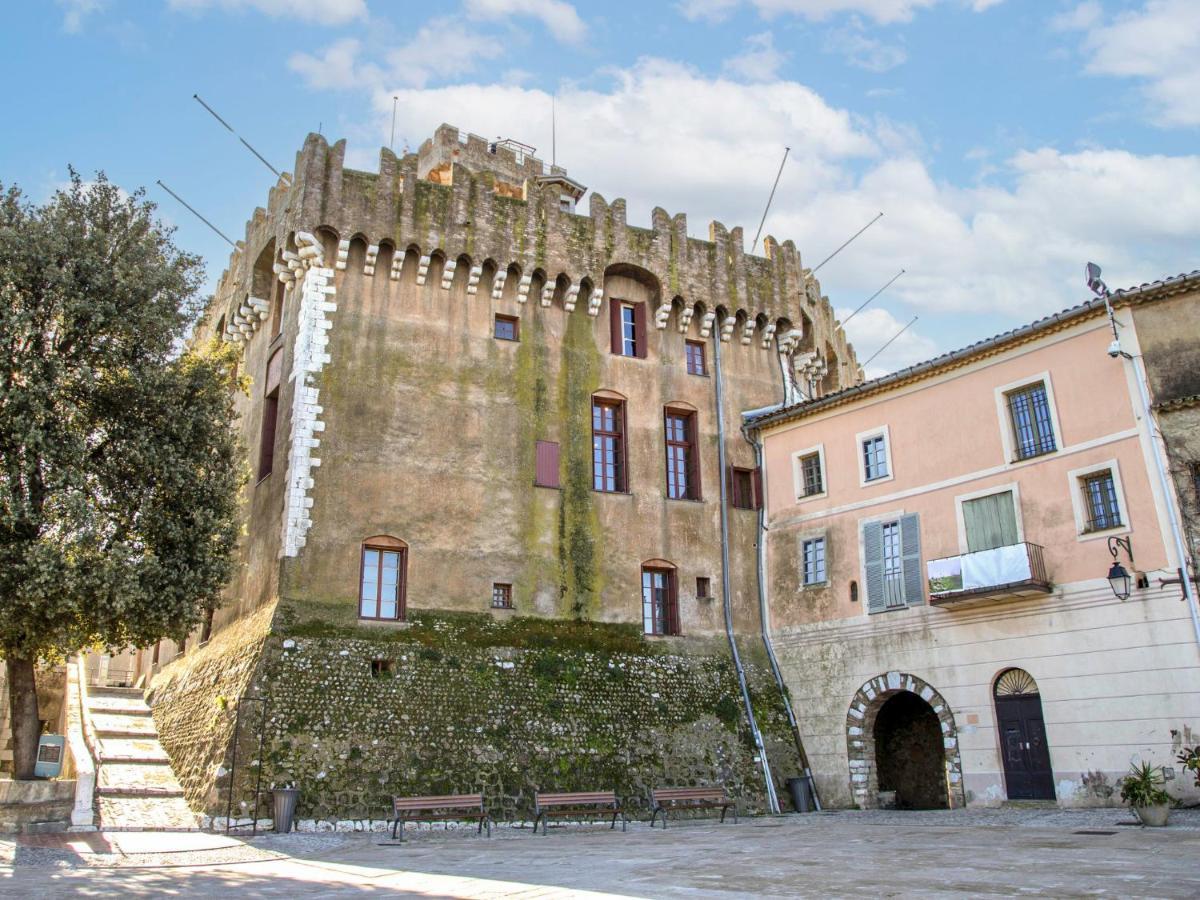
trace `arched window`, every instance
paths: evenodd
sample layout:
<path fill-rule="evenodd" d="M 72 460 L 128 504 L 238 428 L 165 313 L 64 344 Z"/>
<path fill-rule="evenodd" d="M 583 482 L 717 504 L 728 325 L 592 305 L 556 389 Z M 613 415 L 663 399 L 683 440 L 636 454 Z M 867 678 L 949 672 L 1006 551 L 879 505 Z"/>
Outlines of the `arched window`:
<path fill-rule="evenodd" d="M 393 621 L 403 620 L 405 615 L 405 600 L 407 557 L 408 548 L 406 542 L 387 536 L 374 536 L 362 543 L 359 597 L 359 618 L 372 620 Z"/>

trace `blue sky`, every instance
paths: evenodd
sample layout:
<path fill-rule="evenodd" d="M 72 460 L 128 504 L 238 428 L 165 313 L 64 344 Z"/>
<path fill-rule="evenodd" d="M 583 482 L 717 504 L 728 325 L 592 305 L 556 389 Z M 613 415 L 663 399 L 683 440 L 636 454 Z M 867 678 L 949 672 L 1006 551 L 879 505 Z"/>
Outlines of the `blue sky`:
<path fill-rule="evenodd" d="M 0 145 L 0 179 L 41 200 L 65 179 L 69 163 L 87 175 L 100 168 L 125 188 L 146 185 L 185 247 L 206 257 L 212 281 L 227 264 L 228 247 L 153 184 L 159 177 L 235 239 L 275 178 L 190 98 L 197 91 L 280 169 L 288 169 L 309 130 L 348 140 L 350 163 L 372 170 L 389 135 L 393 95 L 400 97 L 396 144 L 418 144 L 442 120 L 487 137 L 510 136 L 550 152 L 550 94 L 558 96 L 558 163 L 608 199 L 627 197 L 630 223 L 647 223 L 653 205 L 688 214 L 690 233 L 704 237 L 711 218 L 753 233 L 785 145 L 793 147 L 765 232 L 795 240 L 807 265 L 815 264 L 881 210 L 886 215 L 818 274 L 835 307 L 848 312 L 904 267 L 906 274 L 847 327 L 863 360 L 916 314 L 921 319 L 872 365 L 872 375 L 948 350 L 1084 299 L 1081 270 L 1088 258 L 1101 262 L 1110 286 L 1128 286 L 1200 267 L 1200 4 L 1194 0 L 689 0 L 650 3 L 549 0 L 450 0 L 442 5 L 371 0 L 59 0 L 12 5 L 0 38 L 0 68 L 7 84 L 6 137 Z"/>

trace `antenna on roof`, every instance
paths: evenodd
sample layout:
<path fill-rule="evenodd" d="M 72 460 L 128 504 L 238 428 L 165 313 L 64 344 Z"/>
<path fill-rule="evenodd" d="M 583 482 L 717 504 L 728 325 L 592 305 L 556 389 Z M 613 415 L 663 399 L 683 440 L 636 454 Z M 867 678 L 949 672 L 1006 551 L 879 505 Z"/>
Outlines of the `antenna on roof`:
<path fill-rule="evenodd" d="M 391 133 L 389 145 L 389 149 L 394 153 L 394 147 L 395 127 L 398 95 L 393 95 L 393 104 L 391 128 Z"/>
<path fill-rule="evenodd" d="M 878 215 L 857 232 L 814 268 L 810 271 L 813 275 L 822 267 L 833 258 L 877 221 L 885 214 L 881 211 Z"/>
<path fill-rule="evenodd" d="M 209 221 L 186 202 L 160 180 L 157 180 L 157 184 L 161 187 L 174 198 L 229 244 L 236 249 L 236 244 Z"/>
<path fill-rule="evenodd" d="M 772 202 L 788 156 L 790 152 L 790 147 L 785 147 L 785 151 L 765 208 L 752 245 L 751 254 L 755 249 Z"/>
<path fill-rule="evenodd" d="M 198 102 L 219 122 L 229 131 L 256 157 L 271 171 L 278 177 L 282 177 L 281 173 L 277 170 L 243 138 L 222 118 L 196 94 L 192 97 Z"/>
<path fill-rule="evenodd" d="M 906 270 L 902 269 L 896 275 L 851 313 L 840 325 L 844 328 L 849 321 L 900 277 Z"/>
<path fill-rule="evenodd" d="M 918 316 L 914 316 L 909 322 L 894 335 L 865 362 L 861 364 L 864 369 L 872 361 L 882 353 L 885 349 L 918 320 Z"/>

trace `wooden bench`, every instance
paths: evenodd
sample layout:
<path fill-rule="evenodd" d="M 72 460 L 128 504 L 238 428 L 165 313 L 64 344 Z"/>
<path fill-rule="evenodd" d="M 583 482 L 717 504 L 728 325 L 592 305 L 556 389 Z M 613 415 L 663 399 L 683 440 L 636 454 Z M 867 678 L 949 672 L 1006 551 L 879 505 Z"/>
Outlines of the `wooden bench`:
<path fill-rule="evenodd" d="M 615 791 L 598 791 L 594 792 L 548 793 L 535 792 L 535 811 L 534 834 L 537 833 L 538 822 L 541 822 L 543 835 L 547 834 L 548 817 L 560 817 L 597 818 L 602 813 L 605 818 L 611 812 L 612 818 L 610 829 L 614 829 L 617 817 L 621 819 L 623 832 L 627 830 L 627 822 L 624 809 L 617 797 Z"/>
<path fill-rule="evenodd" d="M 653 828 L 657 816 L 661 813 L 663 827 L 666 828 L 668 812 L 672 810 L 691 809 L 720 809 L 723 824 L 728 808 L 733 807 L 735 825 L 738 820 L 738 812 L 736 804 L 730 800 L 723 787 L 701 787 L 699 788 L 660 788 L 652 790 L 652 810 L 651 827 Z"/>
<path fill-rule="evenodd" d="M 489 838 L 492 831 L 492 822 L 484 807 L 482 794 L 409 797 L 393 797 L 393 806 L 395 818 L 391 836 L 403 843 L 403 826 L 408 821 L 478 821 L 478 834 L 486 827 Z"/>

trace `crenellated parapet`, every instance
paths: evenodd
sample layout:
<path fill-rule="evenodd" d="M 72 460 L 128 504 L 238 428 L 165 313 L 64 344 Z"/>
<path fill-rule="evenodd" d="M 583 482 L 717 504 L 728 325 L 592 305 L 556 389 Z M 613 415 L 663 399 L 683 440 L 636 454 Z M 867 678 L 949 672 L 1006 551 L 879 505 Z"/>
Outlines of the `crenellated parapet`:
<path fill-rule="evenodd" d="M 257 307 L 248 298 L 263 298 L 262 270 L 292 290 L 302 265 L 294 235 L 301 231 L 316 235 L 325 247 L 326 265 L 344 272 L 356 258 L 357 274 L 367 278 L 412 279 L 421 287 L 448 292 L 463 278 L 467 296 L 559 307 L 567 314 L 599 315 L 604 305 L 605 277 L 617 268 L 640 271 L 657 292 L 649 315 L 654 327 L 718 336 L 733 346 L 792 354 L 813 353 L 826 367 L 820 378 L 836 388 L 862 380 L 855 354 L 793 242 L 765 237 L 762 257 L 745 253 L 743 229 L 711 221 L 706 240 L 689 236 L 686 216 L 654 208 L 647 228 L 628 224 L 624 199 L 609 201 L 593 191 L 584 215 L 572 211 L 584 187 L 527 153 L 443 126 L 416 152 L 400 157 L 381 149 L 378 173 L 361 172 L 344 166 L 345 141 L 329 145 L 321 135 L 309 135 L 297 157 L 294 177 L 284 178 L 272 189 L 266 209 L 257 209 L 218 287 L 217 303 L 223 311 L 236 307 L 237 318 L 227 316 L 226 333 L 232 340 L 250 339 Z"/>

